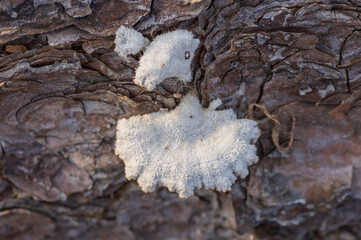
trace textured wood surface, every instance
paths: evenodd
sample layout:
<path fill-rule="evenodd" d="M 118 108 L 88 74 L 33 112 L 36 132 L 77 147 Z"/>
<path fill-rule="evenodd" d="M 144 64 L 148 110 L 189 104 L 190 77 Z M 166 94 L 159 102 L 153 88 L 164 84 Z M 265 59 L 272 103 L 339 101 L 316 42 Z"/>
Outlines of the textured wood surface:
<path fill-rule="evenodd" d="M 361 2 L 356 0 L 285 1 L 269 0 L 137 0 L 2 0 L 0 6 L 0 239 L 245 239 L 361 239 L 361 230 Z M 262 104 L 281 122 L 280 144 L 287 145 L 292 123 L 290 113 L 296 118 L 293 146 L 286 154 L 277 150 L 272 140 L 272 122 L 260 111 L 254 111 L 263 132 L 258 143 L 260 162 L 250 168 L 250 176 L 245 180 L 238 180 L 229 193 L 199 190 L 194 197 L 184 200 L 162 188 L 151 194 L 144 194 L 134 182 L 125 180 L 123 162 L 114 155 L 115 127 L 117 119 L 157 111 L 161 108 L 173 109 L 180 101 L 172 95 L 182 86 L 165 81 L 153 92 L 148 91 L 132 83 L 140 55 L 134 56 L 127 62 L 115 54 L 113 42 L 116 29 L 122 25 L 135 28 L 150 39 L 159 34 L 179 28 L 191 31 L 201 42 L 194 61 L 194 85 L 205 108 L 214 98 L 222 98 L 222 108 L 232 108 L 240 118 L 245 117 L 250 103 Z"/>

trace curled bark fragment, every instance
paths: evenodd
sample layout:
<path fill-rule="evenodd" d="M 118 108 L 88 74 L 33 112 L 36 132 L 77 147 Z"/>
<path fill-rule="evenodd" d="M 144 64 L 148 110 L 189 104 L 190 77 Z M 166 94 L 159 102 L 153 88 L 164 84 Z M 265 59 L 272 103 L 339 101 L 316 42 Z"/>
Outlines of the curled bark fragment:
<path fill-rule="evenodd" d="M 349 62 L 349 63 L 337 65 L 337 68 L 346 69 L 351 67 L 361 62 L 361 59 L 356 59 L 356 60 Z"/>
<path fill-rule="evenodd" d="M 361 99 L 361 89 L 351 94 L 349 97 L 342 101 L 342 103 L 335 108 L 328 114 L 330 118 L 342 119 L 345 113 L 347 113 L 353 105 L 357 100 Z"/>
<path fill-rule="evenodd" d="M 248 111 L 248 115 L 251 119 L 256 121 L 256 120 L 253 116 L 253 111 L 254 107 L 258 107 L 259 108 L 263 111 L 266 116 L 274 122 L 274 125 L 272 129 L 272 139 L 277 149 L 283 152 L 287 152 L 291 147 L 294 139 L 295 121 L 295 118 L 292 112 L 288 109 L 288 111 L 291 117 L 292 121 L 292 127 L 290 133 L 290 139 L 286 147 L 282 147 L 279 142 L 279 134 L 281 129 L 281 125 L 277 118 L 277 116 L 273 114 L 270 114 L 266 108 L 262 105 L 254 103 L 253 103 L 249 105 Z"/>

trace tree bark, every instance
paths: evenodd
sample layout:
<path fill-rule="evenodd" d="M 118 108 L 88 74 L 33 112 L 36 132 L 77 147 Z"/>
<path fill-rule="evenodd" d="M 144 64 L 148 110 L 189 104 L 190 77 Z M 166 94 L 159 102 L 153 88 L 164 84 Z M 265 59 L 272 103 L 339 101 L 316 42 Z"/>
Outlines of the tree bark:
<path fill-rule="evenodd" d="M 136 1 L 116 0 L 4 0 L 0 5 L 0 239 L 361 239 L 361 39 L 361 2 L 356 0 L 321 1 L 271 0 L 142 0 Z M 194 76 L 193 84 L 204 107 L 218 97 L 223 103 L 220 109 L 232 108 L 240 119 L 248 116 L 248 106 L 255 103 L 262 105 L 280 121 L 279 144 L 286 147 L 292 132 L 295 139 L 287 152 L 279 151 L 272 136 L 273 121 L 257 108 L 253 113 L 263 133 L 257 143 L 259 162 L 251 167 L 249 177 L 237 180 L 230 192 L 224 193 L 208 190 L 197 191 L 195 196 L 185 200 L 163 188 L 149 194 L 143 193 L 134 181 L 125 179 L 123 161 L 114 155 L 115 127 L 118 119 L 158 111 L 162 108 L 174 109 L 180 100 L 174 97 L 180 87 L 166 80 L 155 91 L 148 91 L 132 82 L 140 55 L 132 56 L 126 61 L 113 52 L 115 31 L 122 25 L 134 28 L 150 39 L 162 33 L 177 29 L 188 29 L 201 41 L 192 65 Z M 296 128 L 292 131 L 292 118 Z M 183 88 L 181 94 L 188 91 Z"/>

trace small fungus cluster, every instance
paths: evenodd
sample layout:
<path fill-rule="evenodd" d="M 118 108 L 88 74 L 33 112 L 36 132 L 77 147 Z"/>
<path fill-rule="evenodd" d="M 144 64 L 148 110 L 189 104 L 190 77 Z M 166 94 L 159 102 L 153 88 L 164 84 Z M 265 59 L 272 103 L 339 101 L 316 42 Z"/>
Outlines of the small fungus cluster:
<path fill-rule="evenodd" d="M 222 104 L 220 100 L 213 101 L 208 108 L 203 108 L 195 94 L 187 94 L 174 110 L 162 110 L 158 112 L 118 120 L 115 153 L 124 160 L 127 179 L 137 179 L 138 183 L 144 192 L 152 192 L 159 186 L 166 186 L 168 190 L 177 192 L 182 199 L 194 195 L 194 189 L 203 187 L 220 191 L 228 191 L 239 175 L 242 179 L 248 175 L 248 166 L 258 161 L 258 158 L 254 144 L 259 136 L 259 130 L 256 122 L 249 119 L 238 119 L 232 109 L 216 111 L 216 107 Z M 185 30 L 178 30 L 155 37 L 152 43 L 147 47 L 136 72 L 135 82 L 151 90 L 166 78 L 176 77 L 185 82 L 192 81 L 190 65 L 199 42 L 191 33 Z M 123 45 L 122 54 L 136 52 L 125 50 Z"/>

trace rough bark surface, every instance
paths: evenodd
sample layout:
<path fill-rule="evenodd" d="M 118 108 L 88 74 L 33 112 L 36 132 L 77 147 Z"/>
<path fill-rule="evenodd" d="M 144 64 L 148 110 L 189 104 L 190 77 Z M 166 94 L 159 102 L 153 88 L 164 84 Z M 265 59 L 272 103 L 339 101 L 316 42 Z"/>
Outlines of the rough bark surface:
<path fill-rule="evenodd" d="M 361 239 L 361 2 L 356 0 L 283 1 L 271 0 L 137 0 L 2 0 L 0 6 L 0 239 L 295 239 Z M 113 42 L 116 29 L 122 25 L 135 28 L 150 38 L 164 32 L 180 28 L 192 31 L 201 41 L 194 64 L 194 84 L 205 107 L 215 98 L 222 98 L 222 108 L 233 108 L 239 118 L 247 116 L 247 107 L 252 103 L 262 104 L 279 119 L 283 127 L 280 136 L 280 144 L 287 144 L 291 123 L 290 113 L 297 119 L 292 148 L 284 153 L 277 150 L 271 138 L 272 121 L 265 117 L 261 111 L 254 111 L 262 132 L 258 145 L 260 162 L 250 168 L 250 175 L 244 180 L 238 180 L 229 194 L 202 190 L 186 201 L 162 188 L 151 194 L 144 194 L 134 182 L 125 180 L 123 162 L 114 155 L 115 127 L 117 119 L 157 111 L 161 108 L 173 109 L 180 100 L 173 95 L 180 87 L 165 82 L 151 93 L 131 82 L 140 56 L 133 56 L 127 62 L 115 54 Z"/>

